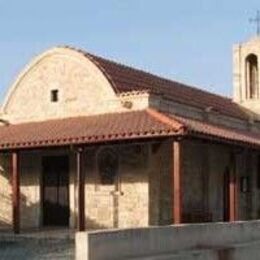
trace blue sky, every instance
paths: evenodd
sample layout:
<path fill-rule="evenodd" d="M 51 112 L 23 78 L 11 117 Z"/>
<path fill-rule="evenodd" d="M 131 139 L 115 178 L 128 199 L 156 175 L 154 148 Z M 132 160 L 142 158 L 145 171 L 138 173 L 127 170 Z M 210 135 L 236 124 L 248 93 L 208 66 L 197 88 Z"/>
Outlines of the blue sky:
<path fill-rule="evenodd" d="M 70 45 L 83 48 L 90 52 L 116 60 L 169 78 L 187 83 L 209 91 L 231 96 L 232 92 L 232 45 L 237 42 L 245 40 L 255 34 L 255 27 L 249 24 L 248 19 L 256 14 L 256 9 L 260 9 L 260 0 L 203 0 L 184 0 L 180 1 L 170 0 L 50 0 L 39 1 L 27 0 L 22 1 L 14 0 L 0 0 L 0 100 L 21 69 L 36 55 L 49 48 L 58 45 Z"/>

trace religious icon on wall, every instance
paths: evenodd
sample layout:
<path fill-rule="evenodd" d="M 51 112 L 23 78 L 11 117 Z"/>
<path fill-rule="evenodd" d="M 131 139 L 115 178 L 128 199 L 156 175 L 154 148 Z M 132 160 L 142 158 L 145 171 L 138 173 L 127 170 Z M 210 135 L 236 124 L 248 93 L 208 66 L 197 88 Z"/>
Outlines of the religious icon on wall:
<path fill-rule="evenodd" d="M 134 145 L 130 145 L 126 147 L 122 147 L 120 150 L 121 161 L 123 165 L 134 168 L 138 168 L 140 169 L 146 167 L 146 166 L 148 163 L 148 146 L 143 145 L 139 144 L 140 145 L 136 144 Z"/>
<path fill-rule="evenodd" d="M 240 180 L 240 188 L 241 192 L 245 193 L 250 191 L 250 187 L 249 178 L 248 176 L 244 177 L 241 177 Z"/>
<path fill-rule="evenodd" d="M 104 148 L 99 152 L 97 160 L 98 164 L 98 169 L 100 176 L 100 180 L 101 184 L 106 185 L 110 185 L 114 184 L 116 175 L 117 175 L 119 162 L 117 153 L 114 149 L 110 148 Z"/>

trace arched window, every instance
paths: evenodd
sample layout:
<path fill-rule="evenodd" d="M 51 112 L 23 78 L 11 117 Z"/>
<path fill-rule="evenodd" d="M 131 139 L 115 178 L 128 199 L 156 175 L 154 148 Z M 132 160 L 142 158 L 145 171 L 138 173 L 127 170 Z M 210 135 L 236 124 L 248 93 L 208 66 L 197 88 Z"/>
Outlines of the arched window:
<path fill-rule="evenodd" d="M 117 152 L 113 149 L 111 148 L 105 148 L 101 150 L 98 155 L 98 167 L 100 178 L 101 184 L 106 185 L 111 185 L 115 183 L 115 179 L 118 171 L 118 167 L 119 163 L 118 156 Z"/>
<path fill-rule="evenodd" d="M 246 72 L 247 90 L 247 97 L 251 99 L 253 99 L 258 98 L 259 94 L 258 77 L 258 59 L 256 55 L 252 54 L 251 54 L 247 56 L 246 61 Z"/>

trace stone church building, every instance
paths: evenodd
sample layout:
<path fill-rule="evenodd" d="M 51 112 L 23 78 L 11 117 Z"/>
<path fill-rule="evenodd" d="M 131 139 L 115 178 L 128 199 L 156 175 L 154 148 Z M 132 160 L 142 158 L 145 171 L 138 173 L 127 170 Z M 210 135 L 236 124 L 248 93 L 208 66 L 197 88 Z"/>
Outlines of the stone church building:
<path fill-rule="evenodd" d="M 59 47 L 49 50 L 36 58 L 23 70 L 9 90 L 1 107 L 0 125 L 0 229 L 12 228 L 17 233 L 26 229 L 63 226 L 72 229 L 84 230 L 86 229 L 139 227 L 185 223 L 214 222 L 259 219 L 260 215 L 260 77 L 259 69 L 260 49 L 260 38 L 256 37 L 245 43 L 236 45 L 233 51 L 234 63 L 234 94 L 233 99 L 213 94 L 96 56 L 86 52 L 68 47 Z"/>

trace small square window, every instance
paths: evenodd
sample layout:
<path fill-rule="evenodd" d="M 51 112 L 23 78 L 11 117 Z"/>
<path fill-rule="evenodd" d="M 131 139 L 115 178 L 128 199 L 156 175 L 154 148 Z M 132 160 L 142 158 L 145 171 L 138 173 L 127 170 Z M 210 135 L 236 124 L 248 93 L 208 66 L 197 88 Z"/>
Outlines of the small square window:
<path fill-rule="evenodd" d="M 56 88 L 55 90 L 51 90 L 51 102 L 58 102 L 58 91 Z"/>

